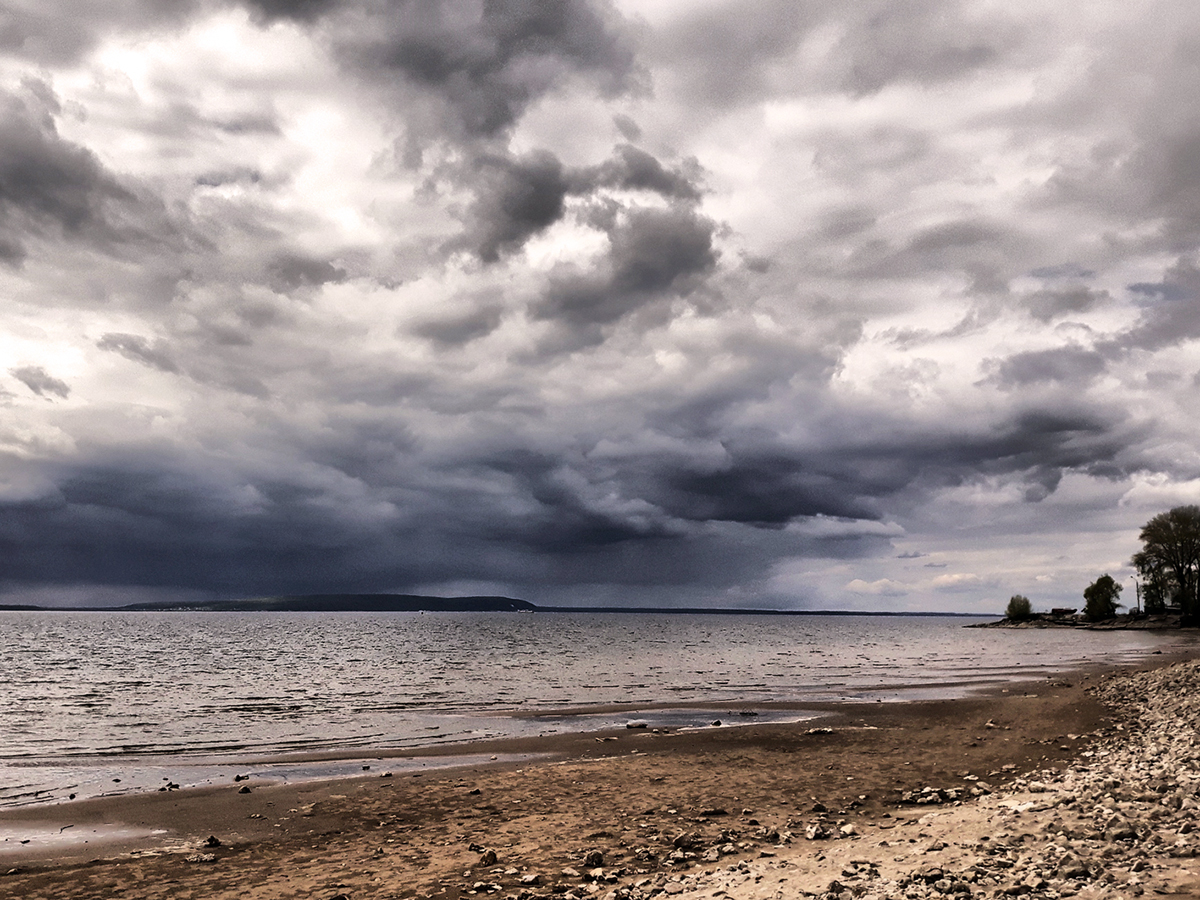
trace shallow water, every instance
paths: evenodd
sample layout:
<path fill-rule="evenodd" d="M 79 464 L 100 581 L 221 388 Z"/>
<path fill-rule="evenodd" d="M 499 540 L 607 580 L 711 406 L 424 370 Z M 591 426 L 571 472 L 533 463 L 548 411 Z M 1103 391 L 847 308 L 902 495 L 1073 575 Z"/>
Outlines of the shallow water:
<path fill-rule="evenodd" d="M 123 613 L 3 612 L 0 616 L 4 637 L 0 658 L 7 702 L 0 707 L 0 806 L 146 786 L 195 774 L 279 753 L 332 749 L 369 760 L 372 750 L 619 726 L 634 715 L 656 725 L 703 727 L 729 703 L 745 708 L 769 702 L 863 701 L 960 694 L 984 685 L 1049 674 L 1093 662 L 1129 662 L 1191 638 L 1139 632 L 966 629 L 964 618 L 611 614 Z M 580 708 L 620 705 L 617 713 L 580 714 Z M 804 718 L 804 712 L 758 711 L 773 718 Z"/>

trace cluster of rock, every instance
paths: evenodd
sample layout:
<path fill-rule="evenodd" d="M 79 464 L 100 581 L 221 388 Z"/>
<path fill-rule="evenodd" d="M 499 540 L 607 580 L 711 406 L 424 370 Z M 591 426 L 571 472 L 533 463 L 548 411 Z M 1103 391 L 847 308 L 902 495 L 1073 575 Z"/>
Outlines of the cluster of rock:
<path fill-rule="evenodd" d="M 894 828 L 865 835 L 852 824 L 830 818 L 817 803 L 817 818 L 787 824 L 794 832 L 764 827 L 743 835 L 727 829 L 709 840 L 694 834 L 678 835 L 667 848 L 640 847 L 634 856 L 640 869 L 606 868 L 598 851 L 552 878 L 524 874 L 515 895 L 523 900 L 552 896 L 558 900 L 651 900 L 656 897 L 720 896 L 736 900 L 776 900 L 781 897 L 818 897 L 822 900 L 960 900 L 967 897 L 1124 898 L 1150 894 L 1200 893 L 1200 877 L 1180 862 L 1200 855 L 1200 834 L 1194 821 L 1200 804 L 1200 661 L 1154 671 L 1119 675 L 1104 680 L 1094 691 L 1115 711 L 1117 721 L 1070 768 L 1037 771 L 998 790 L 976 779 L 961 787 L 927 787 L 900 797 L 913 813 L 896 815 Z M 500 893 L 500 883 L 478 882 L 473 887 L 478 894 Z"/>
<path fill-rule="evenodd" d="M 596 848 L 586 851 L 577 864 L 544 874 L 497 866 L 498 857 L 494 850 L 475 844 L 468 849 L 481 853 L 478 864 L 480 868 L 496 866 L 490 873 L 500 880 L 468 884 L 466 893 L 480 895 L 509 893 L 517 900 L 537 900 L 543 898 L 558 900 L 578 900 L 595 897 L 599 900 L 647 900 L 653 896 L 681 894 L 695 878 L 684 874 L 693 867 L 717 863 L 728 857 L 743 857 L 731 867 L 740 873 L 748 871 L 748 854 L 756 853 L 761 858 L 774 857 L 774 850 L 785 847 L 795 838 L 791 832 L 760 824 L 752 818 L 746 822 L 752 830 L 731 827 L 709 832 L 699 828 L 661 837 L 662 843 L 633 848 L 631 866 L 606 866 L 604 852 Z M 696 823 L 727 814 L 724 809 L 700 810 Z M 851 826 L 842 836 L 853 832 Z"/>
<path fill-rule="evenodd" d="M 1195 821 L 1200 802 L 1200 662 L 1190 662 L 1160 670 L 1116 676 L 1104 681 L 1095 691 L 1118 715 L 1119 721 L 1078 763 L 1064 770 L 1048 769 L 1016 780 L 1003 792 L 943 813 L 933 813 L 917 821 L 926 836 L 945 838 L 925 845 L 923 854 L 936 858 L 953 849 L 953 861 L 908 868 L 885 865 L 886 854 L 848 866 L 828 883 L 794 891 L 798 895 L 817 895 L 827 900 L 886 898 L 1019 897 L 1053 898 L 1072 897 L 1121 898 L 1155 894 L 1192 893 L 1200 889 L 1200 876 L 1179 860 L 1200 856 L 1200 836 Z M 954 802 L 955 791 L 927 788 L 906 798 L 914 804 Z M 730 892 L 731 896 L 766 896 L 752 892 Z"/>
<path fill-rule="evenodd" d="M 899 801 L 903 804 L 922 805 L 930 805 L 951 803 L 973 797 L 984 796 L 991 793 L 991 786 L 984 782 L 979 782 L 967 788 L 935 788 L 931 786 L 927 786 L 919 790 L 902 792 Z"/>

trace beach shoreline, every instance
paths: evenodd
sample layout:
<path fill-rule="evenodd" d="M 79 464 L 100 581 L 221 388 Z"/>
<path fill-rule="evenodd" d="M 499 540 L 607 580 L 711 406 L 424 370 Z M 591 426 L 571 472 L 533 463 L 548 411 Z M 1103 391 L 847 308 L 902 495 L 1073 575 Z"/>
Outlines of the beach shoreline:
<path fill-rule="evenodd" d="M 708 854 L 736 861 L 772 852 L 781 834 L 799 832 L 818 806 L 859 834 L 885 829 L 904 816 L 901 796 L 934 785 L 958 785 L 965 799 L 980 781 L 994 791 L 1036 767 L 1070 765 L 1111 726 L 1110 713 L 1088 690 L 1115 673 L 1154 669 L 1178 661 L 1180 653 L 1157 655 L 1132 668 L 1102 666 L 951 700 L 831 705 L 819 721 L 685 731 L 637 729 L 472 743 L 473 763 L 417 772 L 388 771 L 386 761 L 354 778 L 289 785 L 229 784 L 191 791 L 113 796 L 64 805 L 23 808 L 0 813 L 0 896 L 106 897 L 115 886 L 126 897 L 175 897 L 194 889 L 198 896 L 280 897 L 332 889 L 333 883 L 354 884 L 353 896 L 464 896 L 481 880 L 513 896 L 539 894 L 531 874 L 544 885 L 581 866 L 592 849 L 633 881 L 676 870 L 674 840 L 684 833 Z M 425 758 L 455 761 L 449 747 L 437 747 Z M 497 864 L 479 869 L 488 849 L 496 853 Z"/>
<path fill-rule="evenodd" d="M 696 681 L 685 696 L 679 696 L 680 675 L 686 670 L 677 664 L 657 698 L 641 683 L 627 700 L 592 700 L 507 707 L 482 702 L 479 708 L 418 709 L 399 733 L 371 722 L 360 709 L 330 726 L 329 731 L 307 731 L 298 742 L 271 743 L 292 713 L 266 705 L 261 717 L 247 714 L 261 698 L 228 691 L 232 712 L 222 716 L 219 695 L 206 701 L 223 742 L 211 740 L 213 732 L 191 731 L 198 739 L 192 748 L 180 737 L 193 726 L 197 696 L 185 693 L 179 702 L 181 718 L 172 721 L 172 703 L 158 705 L 142 720 L 129 716 L 119 687 L 101 703 L 111 685 L 94 691 L 81 684 L 63 690 L 88 698 L 77 717 L 70 708 L 46 711 L 60 714 L 60 722 L 36 726 L 47 737 L 57 728 L 71 751 L 59 756 L 37 754 L 34 742 L 0 761 L 0 812 L 130 793 L 201 789 L 226 783 L 238 775 L 285 783 L 355 777 L 368 765 L 400 768 L 445 766 L 449 757 L 468 757 L 482 747 L 517 747 L 524 754 L 570 734 L 600 734 L 639 720 L 651 730 L 709 729 L 716 720 L 722 728 L 759 723 L 793 723 L 870 704 L 888 704 L 979 695 L 1002 690 L 1020 679 L 1072 675 L 1096 666 L 1127 665 L 1159 656 L 1189 652 L 1194 640 L 1158 640 L 1132 658 L 1113 658 L 1107 648 L 1080 642 L 1082 651 L 1056 646 L 1044 657 L 1037 652 L 1013 652 L 1012 641 L 1001 641 L 991 665 L 933 650 L 935 668 L 928 674 L 913 670 L 864 676 L 868 669 L 855 670 L 853 678 L 837 679 L 852 669 L 835 665 L 829 680 L 790 686 L 783 691 L 761 689 L 782 671 L 777 671 L 733 698 L 722 686 L 730 671 L 710 672 L 713 682 Z M 163 721 L 170 739 L 157 742 L 141 722 Z M 374 695 L 393 716 L 387 678 Z M 108 712 L 93 713 L 91 709 L 113 710 L 118 729 L 102 734 Z M 72 720 L 81 721 L 79 738 L 68 732 Z M 142 731 L 133 739 L 121 729 L 131 724 Z M 229 728 L 239 716 L 246 720 L 244 731 Z M 33 733 L 13 717 L 16 734 Z M 775 664 L 770 649 L 763 656 L 768 668 Z M 133 744 L 133 752 L 118 752 L 122 742 Z M 31 716 L 39 711 L 25 699 Z M 314 724 L 327 716 L 316 710 Z M 309 707 L 296 707 L 307 716 Z"/>

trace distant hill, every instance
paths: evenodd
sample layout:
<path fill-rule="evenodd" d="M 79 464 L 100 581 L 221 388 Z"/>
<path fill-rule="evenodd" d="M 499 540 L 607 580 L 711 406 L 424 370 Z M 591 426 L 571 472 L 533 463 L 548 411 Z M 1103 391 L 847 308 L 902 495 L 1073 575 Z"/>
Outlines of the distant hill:
<path fill-rule="evenodd" d="M 418 611 L 465 612 L 518 612 L 535 610 L 536 606 L 525 601 L 496 596 L 440 597 L 400 594 L 315 594 L 234 600 L 179 603 L 141 603 L 118 607 L 125 611 L 187 611 L 240 612 L 265 611 L 296 612 L 414 612 Z"/>

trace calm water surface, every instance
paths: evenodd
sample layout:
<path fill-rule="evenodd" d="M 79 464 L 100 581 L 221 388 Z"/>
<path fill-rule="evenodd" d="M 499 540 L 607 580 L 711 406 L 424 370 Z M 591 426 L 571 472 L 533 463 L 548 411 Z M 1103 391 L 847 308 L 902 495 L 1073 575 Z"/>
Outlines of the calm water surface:
<path fill-rule="evenodd" d="M 654 724 L 705 725 L 722 703 L 747 708 L 770 701 L 868 701 L 963 693 L 978 686 L 1044 675 L 1093 662 L 1131 662 L 1189 639 L 1147 633 L 964 629 L 967 619 L 948 617 L 890 617 L 568 614 L 7 613 L 0 613 L 0 670 L 6 702 L 0 706 L 0 806 L 155 785 L 160 778 L 199 784 L 268 754 L 331 749 L 368 758 L 372 750 L 621 725 L 634 717 Z M 803 717 L 804 713 L 761 710 L 759 720 Z M 576 709 L 622 704 L 617 715 Z"/>

